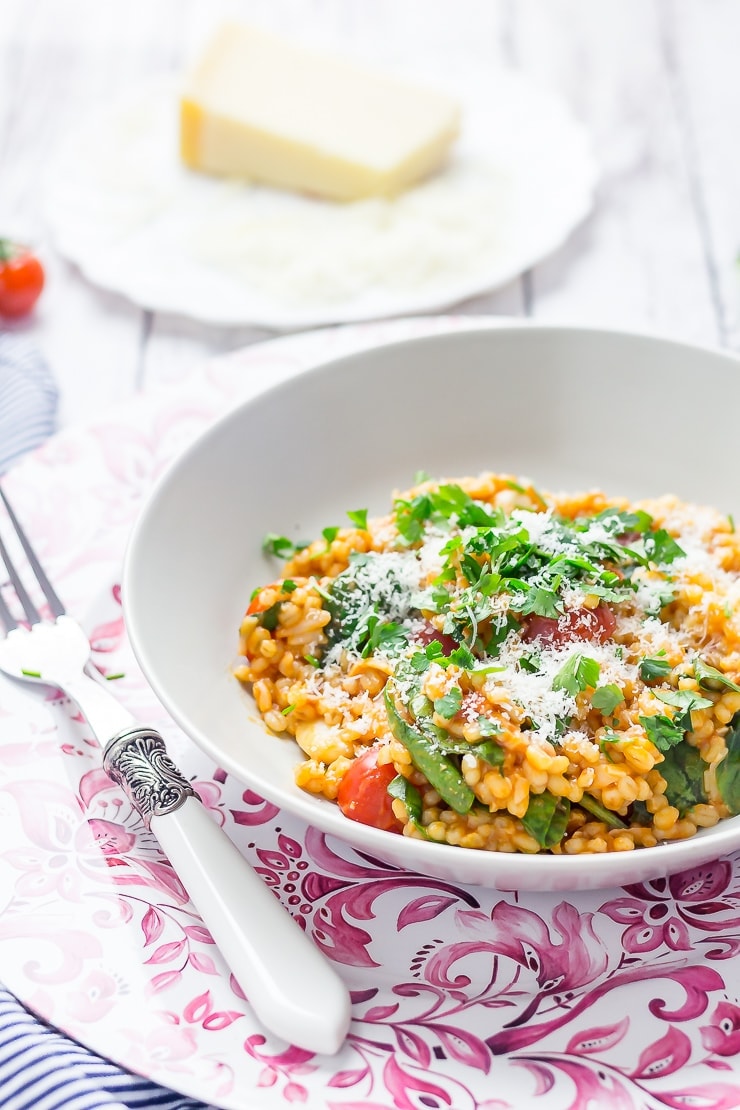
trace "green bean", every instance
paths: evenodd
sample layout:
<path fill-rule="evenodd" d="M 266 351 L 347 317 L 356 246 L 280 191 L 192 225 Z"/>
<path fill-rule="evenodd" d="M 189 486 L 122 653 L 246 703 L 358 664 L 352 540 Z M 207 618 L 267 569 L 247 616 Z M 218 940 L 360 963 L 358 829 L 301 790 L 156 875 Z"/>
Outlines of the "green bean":
<path fill-rule="evenodd" d="M 441 750 L 440 745 L 406 722 L 398 712 L 393 696 L 386 685 L 384 697 L 390 728 L 394 736 L 408 751 L 414 765 L 425 777 L 432 788 L 436 790 L 447 804 L 458 813 L 463 814 L 469 811 L 475 799 L 473 792 L 465 781 L 459 769 L 452 760 Z"/>

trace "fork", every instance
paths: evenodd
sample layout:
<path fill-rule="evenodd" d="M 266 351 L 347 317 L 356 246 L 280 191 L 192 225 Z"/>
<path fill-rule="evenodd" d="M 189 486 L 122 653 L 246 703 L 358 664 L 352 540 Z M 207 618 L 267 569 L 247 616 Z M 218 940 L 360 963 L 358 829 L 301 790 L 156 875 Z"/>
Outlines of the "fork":
<path fill-rule="evenodd" d="M 202 805 L 191 785 L 167 755 L 162 737 L 155 729 L 138 724 L 124 706 L 93 676 L 89 639 L 79 624 L 68 615 L 42 567 L 1 486 L 0 496 L 29 566 L 48 604 L 51 620 L 42 616 L 29 594 L 0 535 L 0 557 L 24 620 L 16 619 L 0 588 L 0 621 L 7 635 L 0 643 L 0 671 L 13 680 L 59 688 L 77 704 L 103 749 L 103 766 L 112 780 L 121 786 L 177 872 L 258 1018 L 270 1031 L 311 1052 L 334 1054 L 342 1047 L 350 1022 L 349 992 L 335 970 L 286 911 Z"/>

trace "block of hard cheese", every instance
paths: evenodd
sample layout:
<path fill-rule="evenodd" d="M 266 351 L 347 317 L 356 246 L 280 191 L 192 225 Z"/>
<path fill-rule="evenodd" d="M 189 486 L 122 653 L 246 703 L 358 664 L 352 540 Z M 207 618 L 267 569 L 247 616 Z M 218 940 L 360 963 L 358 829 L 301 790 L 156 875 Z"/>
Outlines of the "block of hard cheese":
<path fill-rule="evenodd" d="M 181 99 L 181 155 L 187 166 L 215 174 L 242 178 L 346 201 L 374 195 L 394 195 L 440 166 L 459 128 L 459 109 L 455 102 L 440 92 L 419 88 L 340 59 L 303 49 L 263 30 L 230 23 L 220 29 L 189 78 Z"/>

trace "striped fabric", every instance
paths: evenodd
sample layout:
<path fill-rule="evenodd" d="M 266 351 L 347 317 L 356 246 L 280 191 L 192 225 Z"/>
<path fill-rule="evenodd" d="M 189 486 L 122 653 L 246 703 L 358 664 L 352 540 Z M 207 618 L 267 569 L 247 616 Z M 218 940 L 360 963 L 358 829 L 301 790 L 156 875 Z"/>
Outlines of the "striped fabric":
<path fill-rule="evenodd" d="M 202 1110 L 204 1105 L 125 1072 L 109 1062 L 103 1060 L 34 1017 L 0 984 L 0 1110 Z M 37 352 L 21 333 L 0 332 L 0 474 L 51 435 L 55 428 L 58 394 L 52 375 Z"/>
<path fill-rule="evenodd" d="M 0 332 L 0 475 L 26 453 L 41 444 L 55 429 L 58 395 L 51 373 L 34 347 L 22 333 Z"/>
<path fill-rule="evenodd" d="M 101 1059 L 30 1015 L 6 989 L 0 987 L 0 1107 L 4 1110 L 203 1110 L 204 1104 L 164 1089 L 142 1078 L 128 1075 L 112 1064 Z"/>

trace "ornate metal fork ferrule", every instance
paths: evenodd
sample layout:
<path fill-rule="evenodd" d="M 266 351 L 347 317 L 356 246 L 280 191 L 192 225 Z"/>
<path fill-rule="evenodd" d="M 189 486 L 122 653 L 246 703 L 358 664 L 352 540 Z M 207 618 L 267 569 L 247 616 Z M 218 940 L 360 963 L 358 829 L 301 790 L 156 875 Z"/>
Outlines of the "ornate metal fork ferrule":
<path fill-rule="evenodd" d="M 167 753 L 163 738 L 155 729 L 142 727 L 136 727 L 120 732 L 107 743 L 103 755 L 103 766 L 110 778 L 120 785 L 149 828 L 152 817 L 164 815 L 181 807 L 189 796 L 198 796 L 188 781 L 177 768 Z"/>

